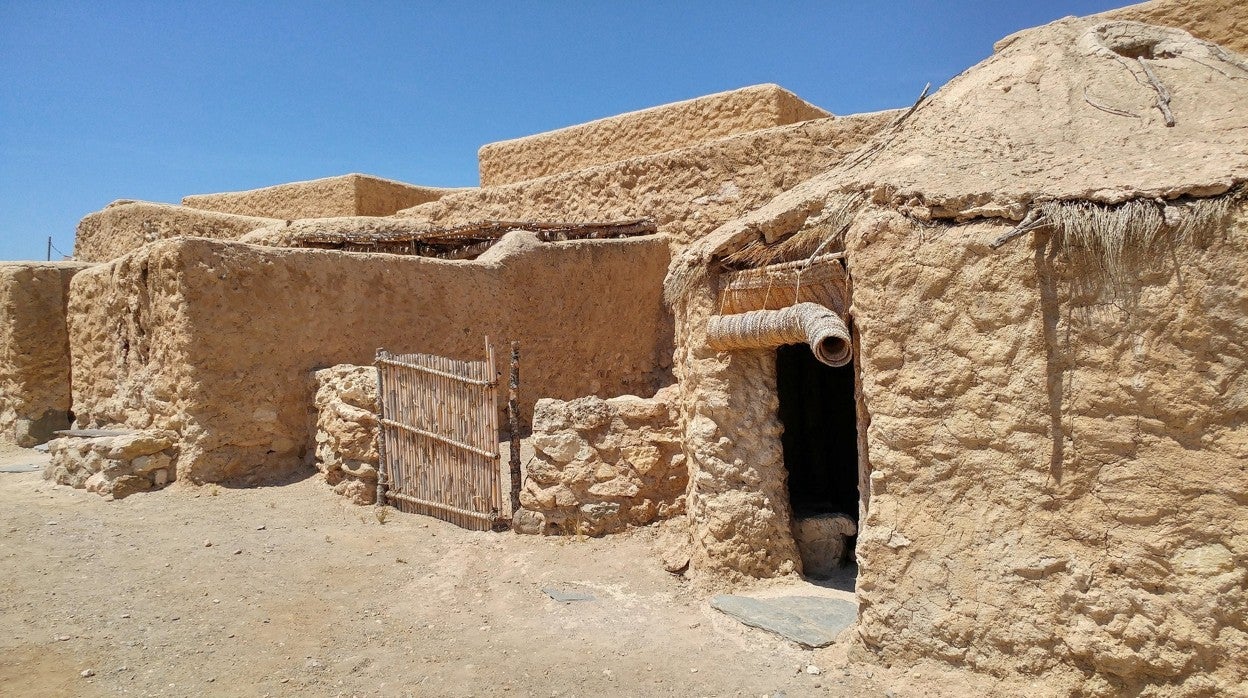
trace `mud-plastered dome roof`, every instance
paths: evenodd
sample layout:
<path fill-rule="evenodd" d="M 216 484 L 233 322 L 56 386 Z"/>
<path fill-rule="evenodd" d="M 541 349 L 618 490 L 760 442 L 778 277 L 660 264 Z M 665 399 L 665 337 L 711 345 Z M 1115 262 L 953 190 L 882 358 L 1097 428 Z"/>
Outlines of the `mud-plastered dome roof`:
<path fill-rule="evenodd" d="M 995 55 L 956 78 L 916 109 L 878 153 L 840 174 L 838 187 L 873 191 L 897 204 L 913 203 L 930 209 L 933 217 L 969 218 L 989 214 L 1018 218 L 1032 199 L 1077 199 L 1111 204 L 1142 195 L 1169 198 L 1184 194 L 1217 194 L 1248 177 L 1248 61 L 1183 31 L 1125 21 L 1094 23 L 1069 19 L 1008 37 L 997 44 Z"/>
<path fill-rule="evenodd" d="M 1248 59 L 1180 30 L 1128 21 L 1068 18 L 999 40 L 992 56 L 956 77 L 936 93 L 919 101 L 857 153 L 752 212 L 719 228 L 681 263 L 696 265 L 749 245 L 768 245 L 814 227 L 831 227 L 851 208 L 866 203 L 894 208 L 917 220 L 1023 219 L 1036 204 L 1060 200 L 1109 205 L 1146 198 L 1161 200 L 1222 195 L 1248 179 Z"/>

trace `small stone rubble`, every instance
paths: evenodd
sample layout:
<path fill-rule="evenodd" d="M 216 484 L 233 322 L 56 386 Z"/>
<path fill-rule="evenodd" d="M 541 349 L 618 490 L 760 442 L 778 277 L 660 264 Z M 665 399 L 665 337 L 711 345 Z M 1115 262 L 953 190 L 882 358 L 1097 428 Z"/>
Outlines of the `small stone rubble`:
<path fill-rule="evenodd" d="M 314 373 L 318 388 L 315 399 L 317 413 L 316 452 L 316 466 L 337 494 L 347 497 L 356 505 L 375 504 L 378 455 L 376 447 L 378 426 L 376 415 L 377 378 L 375 367 L 340 364 Z"/>
<path fill-rule="evenodd" d="M 120 499 L 135 493 L 159 489 L 176 479 L 176 437 L 172 432 L 148 431 L 69 430 L 58 433 L 59 437 L 49 442 L 50 461 L 44 472 L 44 478 L 61 484 Z"/>

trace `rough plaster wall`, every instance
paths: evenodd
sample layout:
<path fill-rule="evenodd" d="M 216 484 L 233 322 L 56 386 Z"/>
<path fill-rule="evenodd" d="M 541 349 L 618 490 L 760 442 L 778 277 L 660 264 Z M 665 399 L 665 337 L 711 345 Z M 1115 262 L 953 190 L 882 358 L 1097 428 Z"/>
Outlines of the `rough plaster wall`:
<path fill-rule="evenodd" d="M 871 506 L 858 541 L 860 638 L 886 664 L 930 657 L 1001 676 L 1044 675 L 1044 692 L 1061 695 L 1241 695 L 1248 676 L 1248 519 L 1242 514 L 1248 501 L 1248 375 L 1243 348 L 1248 342 L 1248 217 L 1205 250 L 1182 246 L 1150 265 L 1137 282 L 1111 296 L 1070 265 L 1020 241 L 994 252 L 984 245 L 1006 226 L 982 223 L 925 231 L 890 213 L 863 213 L 848 242 L 854 311 L 862 347 L 863 388 L 870 412 Z"/>
<path fill-rule="evenodd" d="M 526 422 L 537 397 L 570 398 L 587 394 L 649 394 L 671 378 L 653 368 L 671 352 L 671 321 L 662 304 L 659 287 L 668 262 L 668 243 L 664 236 L 545 244 L 513 234 L 488 255 L 470 263 L 401 256 L 267 248 L 199 239 L 174 240 L 149 246 L 117 262 L 92 269 L 70 294 L 75 374 L 91 377 L 75 384 L 75 406 L 94 425 L 114 424 L 144 429 L 152 423 L 181 433 L 178 475 L 197 481 L 266 481 L 298 466 L 311 450 L 314 427 L 312 370 L 340 363 L 371 364 L 377 347 L 481 359 L 487 333 L 503 357 L 512 338 L 522 344 L 523 379 L 520 397 Z M 132 348 L 119 351 L 116 335 L 123 330 Z"/>
<path fill-rule="evenodd" d="M 488 219 L 590 222 L 648 216 L 680 246 L 703 236 L 726 221 L 768 201 L 772 197 L 823 170 L 866 141 L 895 115 L 889 112 L 834 119 L 823 119 L 751 133 L 648 157 L 643 157 L 511 185 L 491 187 L 446 196 L 438 201 L 402 211 L 398 215 L 419 219 L 434 225 L 453 225 Z"/>
<path fill-rule="evenodd" d="M 0 440 L 30 447 L 47 440 L 52 430 L 67 428 L 70 405 L 70 360 L 66 316 L 66 302 L 70 280 L 77 273 L 90 265 L 68 262 L 31 263 L 0 263 Z"/>
<path fill-rule="evenodd" d="M 74 256 L 76 260 L 88 262 L 104 262 L 112 260 L 154 241 L 180 237 L 201 237 L 219 239 L 234 239 L 254 230 L 280 221 L 270 218 L 243 216 L 165 204 L 129 201 L 117 201 L 100 211 L 89 214 L 78 225 L 75 239 Z"/>
<path fill-rule="evenodd" d="M 363 215 L 373 216 L 390 215 L 401 209 L 432 201 L 455 189 L 421 187 L 359 174 L 348 175 L 277 185 L 253 190 L 185 196 L 181 202 L 186 207 L 239 215 L 266 217 L 286 220 Z"/>
<path fill-rule="evenodd" d="M 807 103 L 777 85 L 763 84 L 641 110 L 517 139 L 487 144 L 478 150 L 481 186 L 508 184 L 680 148 L 727 136 L 830 116 L 828 112 Z"/>
<path fill-rule="evenodd" d="M 1240 0 L 1154 0 L 1093 16 L 1098 19 L 1129 20 L 1184 29 L 1199 38 L 1214 42 L 1228 49 L 1248 56 L 1248 5 Z"/>
<path fill-rule="evenodd" d="M 801 570 L 801 561 L 791 533 L 792 516 L 787 492 L 775 380 L 775 356 L 773 351 L 716 352 L 705 346 L 705 323 L 715 310 L 714 295 L 709 287 L 700 287 L 680 300 L 674 310 L 678 325 L 675 369 L 680 387 L 680 410 L 690 477 L 686 505 L 690 534 L 690 567 L 699 577 L 712 583 L 733 581 L 748 577 L 774 577 Z"/>
<path fill-rule="evenodd" d="M 186 343 L 192 331 L 182 286 L 189 262 L 178 254 L 179 243 L 165 240 L 142 248 L 111 263 L 97 265 L 77 274 L 69 286 L 67 317 L 73 381 L 73 403 L 79 428 L 122 426 L 135 429 L 157 428 L 178 431 L 185 426 L 186 399 L 199 387 L 193 374 Z"/>

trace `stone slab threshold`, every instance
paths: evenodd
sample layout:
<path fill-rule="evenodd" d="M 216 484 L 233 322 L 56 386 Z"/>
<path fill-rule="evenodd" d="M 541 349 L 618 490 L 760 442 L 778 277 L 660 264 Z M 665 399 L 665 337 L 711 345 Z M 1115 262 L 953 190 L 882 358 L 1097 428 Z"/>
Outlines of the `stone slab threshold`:
<path fill-rule="evenodd" d="M 594 596 L 586 592 L 574 589 L 564 589 L 553 587 L 544 587 L 541 591 L 557 602 L 566 603 L 581 601 L 591 601 L 596 600 Z"/>
<path fill-rule="evenodd" d="M 855 622 L 858 610 L 854 603 L 840 599 L 811 596 L 788 596 L 762 599 L 735 595 L 716 595 L 710 601 L 710 606 L 748 625 L 778 634 L 805 647 L 818 648 L 832 644 L 840 633 Z"/>

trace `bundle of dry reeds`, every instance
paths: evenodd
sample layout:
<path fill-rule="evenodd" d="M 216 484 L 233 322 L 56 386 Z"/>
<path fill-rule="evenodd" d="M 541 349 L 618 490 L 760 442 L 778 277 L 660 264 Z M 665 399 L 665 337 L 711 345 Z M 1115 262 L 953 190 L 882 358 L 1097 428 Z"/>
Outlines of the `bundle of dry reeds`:
<path fill-rule="evenodd" d="M 1032 231 L 1047 231 L 1052 235 L 1055 247 L 1075 261 L 1092 262 L 1091 267 L 1111 279 L 1121 279 L 1163 254 L 1169 247 L 1177 244 L 1202 246 L 1221 230 L 1234 209 L 1248 199 L 1248 186 L 1240 186 L 1220 196 L 1203 198 L 1187 197 L 1166 201 L 1149 198 L 1132 199 L 1116 204 L 1104 204 L 1080 200 L 1056 200 L 1037 203 L 1022 222 L 992 242 L 991 246 L 996 249 Z"/>
<path fill-rule="evenodd" d="M 835 311 L 815 303 L 800 303 L 778 310 L 762 310 L 730 315 L 713 316 L 708 323 L 707 342 L 711 348 L 722 351 L 773 348 L 788 344 L 807 343 L 819 361 L 833 367 L 843 366 L 852 360 L 852 345 L 848 328 L 843 320 Z"/>

